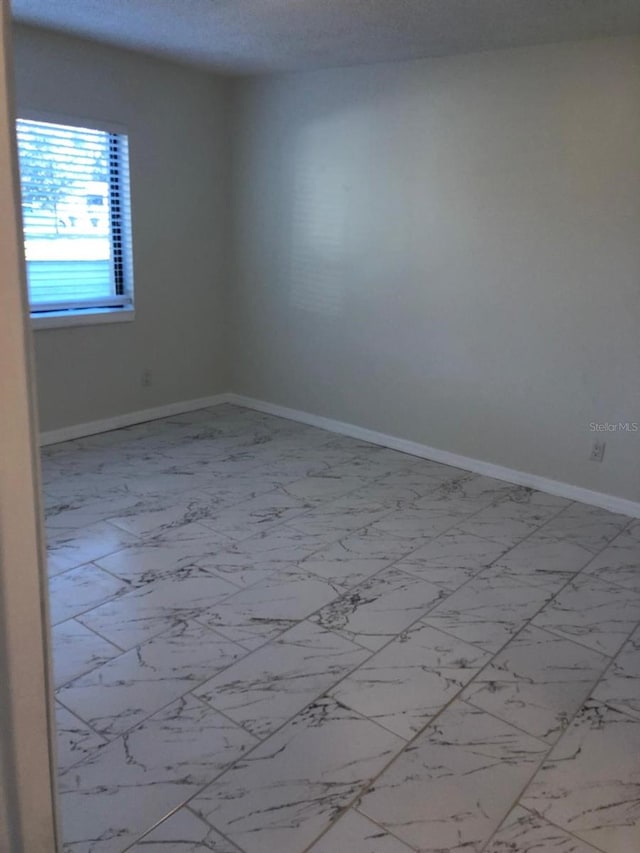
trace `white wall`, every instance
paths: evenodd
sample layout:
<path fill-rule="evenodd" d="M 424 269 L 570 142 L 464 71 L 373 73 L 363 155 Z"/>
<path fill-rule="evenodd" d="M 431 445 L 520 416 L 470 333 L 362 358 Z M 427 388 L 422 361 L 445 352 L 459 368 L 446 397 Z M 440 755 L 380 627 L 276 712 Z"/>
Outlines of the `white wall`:
<path fill-rule="evenodd" d="M 232 390 L 485 460 L 635 500 L 640 499 L 640 434 L 609 434 L 604 464 L 588 462 L 592 421 L 640 421 L 640 40 L 598 41 L 250 80 L 236 85 L 234 327 L 238 344 Z"/>
<path fill-rule="evenodd" d="M 228 357 L 223 307 L 228 237 L 228 155 L 227 84 L 220 78 L 132 53 L 21 26 L 15 28 L 15 61 L 18 107 L 112 121 L 126 126 L 129 130 L 135 277 L 136 320 L 132 323 L 39 331 L 35 333 L 41 426 L 46 430 L 86 422 L 172 402 L 193 399 L 228 390 Z M 142 370 L 153 370 L 153 386 L 141 387 Z"/>

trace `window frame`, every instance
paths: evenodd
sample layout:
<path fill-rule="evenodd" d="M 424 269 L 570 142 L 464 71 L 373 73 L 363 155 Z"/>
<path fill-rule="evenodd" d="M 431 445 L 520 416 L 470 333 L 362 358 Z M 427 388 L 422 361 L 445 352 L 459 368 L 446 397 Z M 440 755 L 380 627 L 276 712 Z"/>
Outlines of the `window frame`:
<path fill-rule="evenodd" d="M 116 269 L 116 287 L 121 289 L 121 295 L 125 295 L 130 299 L 129 303 L 121 307 L 103 307 L 98 305 L 88 307 L 66 308 L 58 310 L 35 310 L 29 305 L 32 329 L 52 329 L 70 326 L 98 325 L 133 321 L 135 317 L 133 263 L 131 247 L 133 241 L 132 232 L 130 167 L 128 146 L 129 140 L 129 132 L 126 126 L 112 121 L 84 116 L 70 115 L 26 108 L 17 110 L 16 120 L 22 120 L 47 123 L 98 131 L 127 138 L 127 152 L 119 151 L 116 155 L 121 165 L 123 156 L 127 158 L 124 169 L 119 171 L 118 176 L 122 181 L 122 170 L 128 180 L 126 187 L 119 186 L 120 214 L 119 221 L 115 227 L 128 230 L 130 239 L 125 244 L 129 250 L 124 252 L 119 265 Z M 114 216 L 112 212 L 110 237 L 113 241 Z M 114 190 L 110 184 L 110 194 Z"/>

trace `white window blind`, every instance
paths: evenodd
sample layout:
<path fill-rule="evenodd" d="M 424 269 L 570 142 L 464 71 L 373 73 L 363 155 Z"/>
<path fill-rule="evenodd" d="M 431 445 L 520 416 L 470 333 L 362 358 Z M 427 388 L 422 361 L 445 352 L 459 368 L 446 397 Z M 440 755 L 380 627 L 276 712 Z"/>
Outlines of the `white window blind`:
<path fill-rule="evenodd" d="M 125 134 L 19 118 L 17 128 L 28 288 L 32 312 L 85 311 L 132 306 L 131 236 L 129 204 L 128 143 Z"/>

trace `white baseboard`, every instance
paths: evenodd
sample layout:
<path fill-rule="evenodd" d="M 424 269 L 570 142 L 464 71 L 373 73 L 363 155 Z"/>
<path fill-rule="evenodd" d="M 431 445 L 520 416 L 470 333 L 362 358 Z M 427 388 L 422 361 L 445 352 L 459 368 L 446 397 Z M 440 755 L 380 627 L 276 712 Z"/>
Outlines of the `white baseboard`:
<path fill-rule="evenodd" d="M 528 487 L 572 500 L 604 508 L 610 511 L 640 518 L 640 503 L 555 480 L 454 453 L 336 420 L 233 393 L 225 393 L 207 397 L 164 405 L 87 423 L 75 425 L 41 433 L 40 444 L 45 446 L 209 407 L 230 403 L 306 424 L 409 454 L 508 482 Z"/>
<path fill-rule="evenodd" d="M 231 393 L 225 396 L 228 402 L 313 426 L 409 454 L 515 484 L 528 487 L 579 502 L 592 505 L 640 519 L 640 503 L 555 480 L 454 453 L 343 422 L 236 394 Z"/>
<path fill-rule="evenodd" d="M 41 446 L 45 446 L 101 433 L 154 420 L 214 406 L 230 401 L 230 394 L 218 394 L 213 396 L 178 402 L 138 411 L 86 423 L 74 425 L 41 433 L 40 440 Z"/>

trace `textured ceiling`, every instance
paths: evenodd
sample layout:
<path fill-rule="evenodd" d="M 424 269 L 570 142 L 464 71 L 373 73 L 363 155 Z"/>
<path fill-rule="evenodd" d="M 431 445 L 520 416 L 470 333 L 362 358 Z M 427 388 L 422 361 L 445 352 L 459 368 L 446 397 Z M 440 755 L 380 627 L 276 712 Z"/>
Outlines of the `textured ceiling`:
<path fill-rule="evenodd" d="M 13 0 L 14 16 L 18 20 L 223 71 L 241 73 L 305 69 L 424 57 L 604 36 L 640 33 L 640 0 Z"/>

